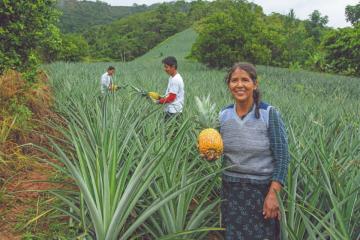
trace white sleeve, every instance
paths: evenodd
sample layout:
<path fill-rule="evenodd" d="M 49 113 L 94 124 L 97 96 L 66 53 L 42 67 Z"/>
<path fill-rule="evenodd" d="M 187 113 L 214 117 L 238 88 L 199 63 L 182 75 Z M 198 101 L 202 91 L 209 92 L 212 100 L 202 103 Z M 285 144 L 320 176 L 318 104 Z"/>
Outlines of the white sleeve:
<path fill-rule="evenodd" d="M 110 83 L 109 77 L 107 75 L 103 75 L 101 78 L 101 85 L 108 87 Z"/>
<path fill-rule="evenodd" d="M 180 89 L 180 84 L 178 80 L 176 79 L 174 79 L 170 82 L 168 92 L 170 93 L 177 94 L 178 96 Z"/>

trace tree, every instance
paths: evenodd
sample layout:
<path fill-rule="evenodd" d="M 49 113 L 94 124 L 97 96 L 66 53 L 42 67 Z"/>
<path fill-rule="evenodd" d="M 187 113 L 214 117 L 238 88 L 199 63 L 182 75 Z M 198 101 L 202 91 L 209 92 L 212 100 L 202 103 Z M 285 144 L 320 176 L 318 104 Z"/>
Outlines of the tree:
<path fill-rule="evenodd" d="M 60 41 L 57 28 L 54 25 L 58 16 L 57 11 L 53 8 L 54 4 L 54 0 L 32 0 L 34 1 L 20 0 L 15 1 L 7 0 L 1 0 L 0 5 L 0 74 L 7 68 L 13 68 L 20 71 L 28 71 L 33 69 L 39 61 L 38 56 L 38 49 L 44 44 L 52 45 Z"/>
<path fill-rule="evenodd" d="M 321 16 L 321 14 L 318 10 L 314 10 L 309 16 L 309 20 L 306 21 L 306 27 L 307 31 L 311 37 L 313 37 L 315 41 L 317 44 L 321 42 L 321 38 L 323 34 L 326 27 L 326 25 L 328 22 L 328 16 Z"/>
<path fill-rule="evenodd" d="M 147 11 L 145 10 L 150 9 L 145 5 L 132 4 L 134 6 L 111 6 L 103 1 L 92 1 L 88 0 L 84 1 L 74 0 L 58 0 L 56 6 L 62 13 L 60 17 L 58 25 L 62 33 L 79 33 L 93 26 L 98 25 L 110 24 L 112 22 L 120 18 L 125 17 L 133 13 Z"/>
<path fill-rule="evenodd" d="M 192 21 L 197 21 L 204 17 L 208 16 L 211 12 L 210 3 L 206 1 L 201 0 L 197 0 L 195 1 L 191 1 L 190 4 L 190 8 L 188 16 Z"/>
<path fill-rule="evenodd" d="M 60 56 L 58 56 L 58 60 L 69 61 L 73 62 L 80 61 L 85 57 L 88 56 L 89 48 L 89 46 L 85 39 L 82 35 L 78 34 L 64 34 L 62 38 L 62 43 L 60 52 Z"/>
<path fill-rule="evenodd" d="M 101 58 L 110 58 L 120 60 L 131 60 L 145 53 L 149 50 L 168 37 L 191 26 L 191 22 L 187 17 L 190 4 L 183 1 L 178 2 L 174 3 L 159 4 L 157 8 L 141 13 L 137 13 L 117 20 L 108 25 L 96 26 L 83 32 L 83 35 L 89 45 L 90 53 L 90 57 Z"/>
<path fill-rule="evenodd" d="M 196 29 L 199 33 L 198 37 L 192 48 L 191 57 L 195 58 L 211 67 L 218 67 L 218 68 L 230 66 L 237 61 L 248 61 L 261 64 L 267 64 L 271 59 L 271 49 L 266 45 L 263 33 L 266 28 L 264 20 L 264 15 L 261 8 L 254 4 L 251 4 L 244 1 L 221 1 L 220 9 L 199 23 Z"/>
<path fill-rule="evenodd" d="M 346 28 L 333 30 L 326 35 L 323 44 L 326 53 L 325 60 L 327 64 L 330 71 L 340 74 L 355 75 L 360 76 L 360 24 L 352 28 Z"/>
<path fill-rule="evenodd" d="M 351 5 L 346 6 L 345 10 L 346 20 L 352 24 L 353 25 L 354 25 L 360 22 L 360 3 L 356 4 L 358 5 L 351 6 Z"/>

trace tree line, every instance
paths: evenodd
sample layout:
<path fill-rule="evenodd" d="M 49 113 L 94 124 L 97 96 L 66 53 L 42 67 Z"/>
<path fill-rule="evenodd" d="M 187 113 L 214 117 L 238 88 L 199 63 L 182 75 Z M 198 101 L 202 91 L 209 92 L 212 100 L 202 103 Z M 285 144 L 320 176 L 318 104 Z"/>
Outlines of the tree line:
<path fill-rule="evenodd" d="M 255 4 L 239 0 L 225 0 L 212 2 L 212 13 L 204 17 L 194 25 L 199 35 L 192 49 L 191 57 L 210 66 L 219 68 L 231 66 L 232 63 L 239 60 L 248 61 L 259 64 L 290 68 L 298 68 L 342 74 L 360 76 L 360 27 L 359 23 L 360 13 L 360 4 L 346 7 L 346 18 L 353 26 L 337 29 L 327 27 L 328 17 L 323 15 L 317 10 L 313 11 L 307 20 L 298 20 L 293 9 L 286 15 L 274 13 L 267 16 L 263 12 L 261 7 Z"/>
<path fill-rule="evenodd" d="M 248 61 L 258 64 L 321 71 L 360 76 L 360 27 L 359 20 L 360 4 L 346 7 L 346 18 L 352 25 L 351 27 L 335 29 L 327 26 L 328 18 L 316 10 L 305 20 L 298 20 L 293 9 L 286 15 L 275 13 L 266 16 L 260 6 L 243 0 L 218 0 L 210 2 L 199 0 L 190 2 L 180 1 L 149 6 L 112 7 L 100 1 L 95 2 L 68 0 L 41 0 L 30 1 L 21 0 L 17 1 L 0 1 L 0 73 L 10 67 L 25 72 L 40 63 L 56 61 L 106 61 L 110 60 L 129 61 L 143 54 L 170 36 L 192 26 L 199 34 L 189 56 L 211 67 L 218 68 L 228 67 L 235 61 Z"/>

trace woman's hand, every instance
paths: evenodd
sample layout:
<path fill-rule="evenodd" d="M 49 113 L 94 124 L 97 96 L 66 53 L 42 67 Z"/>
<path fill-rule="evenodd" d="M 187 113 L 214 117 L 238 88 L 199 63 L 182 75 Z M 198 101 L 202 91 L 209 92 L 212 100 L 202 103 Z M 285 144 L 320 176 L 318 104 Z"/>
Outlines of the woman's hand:
<path fill-rule="evenodd" d="M 277 182 L 273 181 L 270 186 L 269 191 L 265 199 L 263 209 L 263 214 L 265 219 L 278 218 L 280 221 L 281 215 L 279 205 L 276 194 L 278 192 L 280 192 L 281 188 L 281 184 Z"/>
<path fill-rule="evenodd" d="M 214 161 L 218 158 L 216 156 L 212 155 L 202 155 L 201 157 L 206 160 L 209 161 Z"/>
<path fill-rule="evenodd" d="M 214 161 L 218 159 L 219 157 L 214 150 L 210 150 L 205 154 L 200 154 L 200 157 L 208 161 Z"/>

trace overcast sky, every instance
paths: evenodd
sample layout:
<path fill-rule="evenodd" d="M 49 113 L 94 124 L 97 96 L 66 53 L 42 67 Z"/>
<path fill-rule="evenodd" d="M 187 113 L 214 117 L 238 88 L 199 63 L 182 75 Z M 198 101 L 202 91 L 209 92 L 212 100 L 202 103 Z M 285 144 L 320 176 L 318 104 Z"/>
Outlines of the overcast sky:
<path fill-rule="evenodd" d="M 346 22 L 345 17 L 345 7 L 348 5 L 356 5 L 360 0 L 250 0 L 250 2 L 253 2 L 263 7 L 264 12 L 268 14 L 272 12 L 277 12 L 283 14 L 287 14 L 290 9 L 294 9 L 296 14 L 297 18 L 303 19 L 307 19 L 310 13 L 317 9 L 323 14 L 321 15 L 326 15 L 329 17 L 329 21 L 328 26 L 337 27 L 341 27 L 350 26 L 350 24 Z M 118 6 L 130 6 L 134 4 L 144 4 L 149 5 L 154 3 L 163 2 L 168 2 L 174 0 L 100 0 L 108 3 L 111 5 Z"/>

